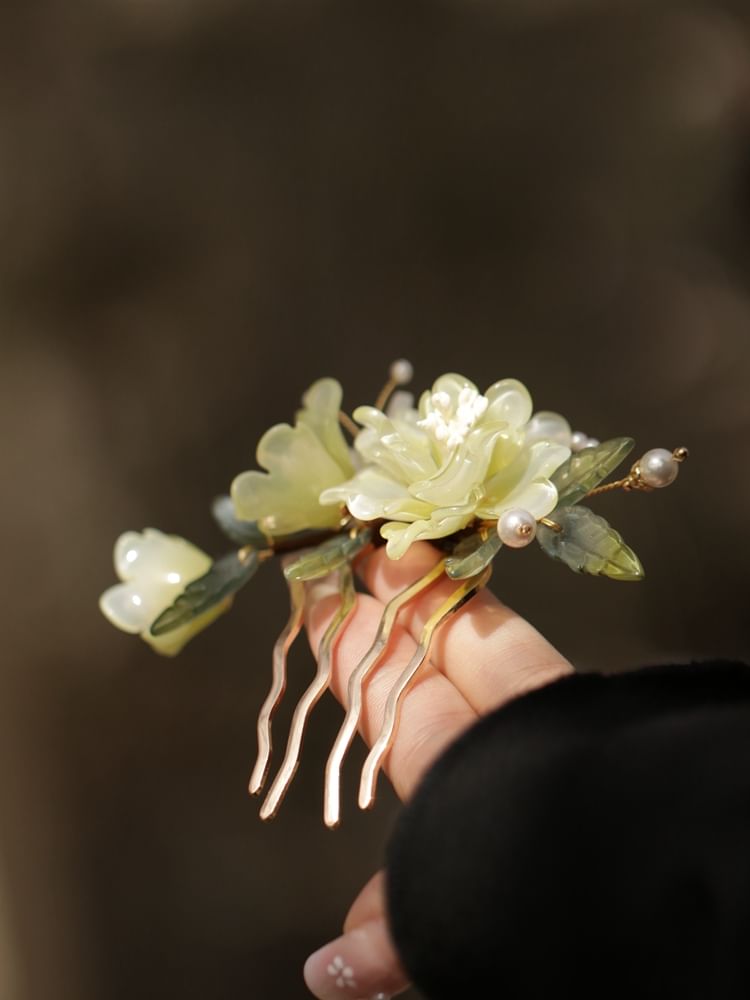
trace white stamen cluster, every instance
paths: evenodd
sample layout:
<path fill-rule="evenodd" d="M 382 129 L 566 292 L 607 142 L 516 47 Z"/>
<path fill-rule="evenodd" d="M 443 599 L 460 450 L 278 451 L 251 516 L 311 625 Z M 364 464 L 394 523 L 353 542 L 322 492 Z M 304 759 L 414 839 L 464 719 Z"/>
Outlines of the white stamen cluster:
<path fill-rule="evenodd" d="M 468 433 L 484 413 L 488 405 L 488 399 L 472 387 L 465 387 L 460 392 L 454 408 L 450 395 L 444 391 L 433 392 L 430 398 L 431 408 L 426 417 L 418 421 L 418 425 L 432 434 L 435 439 L 449 448 L 457 447 L 464 442 Z"/>

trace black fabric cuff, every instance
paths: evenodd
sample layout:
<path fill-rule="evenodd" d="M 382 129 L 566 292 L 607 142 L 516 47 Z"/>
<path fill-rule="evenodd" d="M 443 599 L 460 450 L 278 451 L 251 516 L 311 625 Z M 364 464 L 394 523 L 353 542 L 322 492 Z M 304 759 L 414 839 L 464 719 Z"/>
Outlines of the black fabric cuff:
<path fill-rule="evenodd" d="M 402 960 L 417 987 L 431 1000 L 501 996 L 510 1000 L 596 995 L 602 998 L 736 998 L 750 996 L 750 667 L 736 663 L 712 663 L 646 668 L 623 676 L 573 675 L 518 699 L 481 720 L 441 756 L 401 814 L 388 848 L 387 881 L 391 929 Z"/>

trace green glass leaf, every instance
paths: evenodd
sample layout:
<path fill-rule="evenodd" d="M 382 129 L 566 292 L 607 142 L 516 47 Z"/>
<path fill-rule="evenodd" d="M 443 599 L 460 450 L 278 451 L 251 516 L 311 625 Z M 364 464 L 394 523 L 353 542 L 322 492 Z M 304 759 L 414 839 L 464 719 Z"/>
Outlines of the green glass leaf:
<path fill-rule="evenodd" d="M 368 527 L 351 538 L 347 532 L 337 535 L 321 544 L 311 551 L 306 553 L 285 568 L 284 573 L 288 581 L 304 581 L 327 575 L 356 556 L 371 540 L 371 531 Z"/>
<path fill-rule="evenodd" d="M 225 495 L 214 498 L 211 508 L 212 514 L 218 526 L 230 540 L 241 546 L 249 545 L 257 549 L 263 549 L 268 547 L 268 542 L 255 521 L 245 521 L 237 518 L 233 502 L 230 496 Z"/>
<path fill-rule="evenodd" d="M 247 551 L 243 554 L 232 553 L 216 561 L 205 575 L 189 584 L 170 606 L 152 624 L 150 630 L 152 635 L 159 636 L 186 624 L 236 592 L 252 578 L 260 565 L 260 560 L 256 551 Z"/>
<path fill-rule="evenodd" d="M 634 439 L 627 437 L 617 437 L 604 442 L 597 446 L 571 454 L 570 458 L 552 474 L 551 481 L 558 491 L 558 506 L 569 506 L 577 503 L 591 490 L 600 484 L 624 459 L 634 447 Z"/>
<path fill-rule="evenodd" d="M 465 579 L 482 571 L 494 558 L 502 546 L 502 542 L 494 530 L 485 538 L 478 532 L 464 538 L 456 545 L 451 554 L 446 560 L 445 570 L 448 576 L 453 579 Z"/>
<path fill-rule="evenodd" d="M 542 524 L 538 527 L 537 538 L 543 550 L 551 557 L 563 562 L 576 572 L 605 576 L 616 580 L 633 581 L 642 579 L 644 575 L 643 567 L 634 552 L 627 546 L 618 532 L 610 526 L 606 520 L 587 508 L 578 506 L 559 507 L 550 517 L 563 529 L 559 532 Z"/>

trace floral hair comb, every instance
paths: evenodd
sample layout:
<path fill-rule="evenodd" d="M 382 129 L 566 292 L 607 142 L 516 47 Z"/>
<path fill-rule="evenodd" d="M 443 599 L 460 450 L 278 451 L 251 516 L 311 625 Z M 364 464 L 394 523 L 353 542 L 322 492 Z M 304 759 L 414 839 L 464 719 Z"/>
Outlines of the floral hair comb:
<path fill-rule="evenodd" d="M 544 552 L 573 570 L 625 581 L 643 578 L 641 563 L 616 530 L 581 501 L 615 490 L 647 492 L 673 483 L 688 453 L 686 448 L 649 450 L 620 479 L 602 484 L 633 449 L 634 441 L 624 436 L 601 442 L 575 431 L 559 413 L 532 411 L 531 397 L 523 384 L 511 378 L 496 382 L 482 394 L 470 380 L 458 374 L 444 374 L 421 396 L 416 409 L 412 395 L 398 388 L 412 380 L 412 365 L 400 359 L 374 404 L 357 407 L 352 418 L 341 410 L 342 388 L 333 378 L 319 379 L 306 392 L 294 426 L 278 424 L 265 433 L 257 446 L 257 461 L 267 472 L 244 471 L 232 482 L 231 495 L 214 500 L 213 516 L 236 549 L 215 561 L 184 539 L 152 529 L 122 534 L 113 549 L 119 582 L 100 597 L 101 612 L 119 629 L 140 635 L 159 653 L 171 655 L 229 608 L 236 593 L 276 554 L 296 553 L 284 570 L 290 596 L 291 612 L 273 650 L 273 683 L 258 718 L 258 756 L 249 785 L 252 794 L 262 791 L 270 768 L 272 719 L 286 688 L 288 651 L 303 625 L 307 581 L 337 573 L 340 604 L 319 645 L 317 673 L 296 706 L 283 762 L 260 810 L 263 819 L 274 817 L 296 773 L 306 724 L 313 708 L 329 686 L 333 652 L 355 604 L 352 563 L 362 552 L 384 543 L 388 558 L 400 559 L 415 540 L 430 540 L 443 552 L 436 566 L 389 601 L 371 646 L 349 678 L 348 709 L 326 766 L 324 821 L 331 828 L 340 822 L 340 771 L 361 719 L 363 682 L 383 658 L 399 611 L 446 575 L 456 588 L 426 623 L 413 657 L 389 693 L 382 728 L 364 764 L 358 798 L 361 809 L 373 805 L 378 774 L 396 733 L 402 699 L 428 656 L 436 629 L 489 581 L 492 563 L 503 547 L 521 548 L 536 539 Z"/>

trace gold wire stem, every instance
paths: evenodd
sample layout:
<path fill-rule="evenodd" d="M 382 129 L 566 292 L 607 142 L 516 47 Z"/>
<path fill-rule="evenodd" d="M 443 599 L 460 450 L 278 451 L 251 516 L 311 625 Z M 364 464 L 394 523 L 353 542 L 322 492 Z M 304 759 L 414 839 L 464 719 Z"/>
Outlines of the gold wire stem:
<path fill-rule="evenodd" d="M 555 521 L 547 517 L 540 518 L 538 523 L 545 526 L 558 533 L 562 532 L 563 529 L 561 525 Z"/>
<path fill-rule="evenodd" d="M 328 828 L 338 827 L 340 820 L 340 786 L 342 765 L 357 730 L 361 718 L 363 703 L 363 683 L 384 653 L 398 614 L 403 606 L 431 586 L 443 575 L 445 563 L 443 558 L 428 573 L 397 595 L 386 605 L 373 643 L 350 677 L 348 685 L 348 709 L 326 765 L 324 804 L 324 822 Z"/>
<path fill-rule="evenodd" d="M 620 489 L 631 490 L 639 488 L 637 479 L 632 474 L 622 479 L 606 484 L 598 486 L 586 493 L 584 498 L 590 498 Z"/>
<path fill-rule="evenodd" d="M 447 618 L 456 612 L 488 581 L 491 574 L 491 565 L 477 575 L 464 581 L 436 611 L 424 625 L 418 645 L 411 659 L 390 691 L 386 704 L 384 720 L 379 735 L 366 760 L 362 772 L 359 793 L 359 805 L 361 809 L 371 808 L 374 803 L 377 780 L 381 766 L 394 741 L 404 697 L 428 655 L 435 631 Z"/>
<path fill-rule="evenodd" d="M 321 641 L 318 651 L 318 664 L 315 677 L 297 704 L 293 717 L 284 760 L 260 810 L 260 819 L 267 820 L 274 817 L 297 771 L 306 724 L 311 712 L 330 684 L 332 656 L 345 624 L 355 605 L 356 594 L 354 588 L 351 566 L 347 563 L 340 571 L 339 586 L 341 602 Z"/>
<path fill-rule="evenodd" d="M 272 749 L 271 727 L 273 717 L 286 691 L 287 679 L 287 662 L 288 652 L 300 631 L 303 621 L 305 601 L 305 586 L 301 581 L 288 582 L 291 609 L 289 618 L 274 646 L 272 662 L 273 666 L 272 685 L 259 714 L 257 726 L 258 756 L 249 783 L 249 793 L 255 795 L 261 791 L 267 777 Z"/>
<path fill-rule="evenodd" d="M 376 399 L 374 405 L 376 409 L 383 410 L 390 396 L 393 392 L 401 383 L 397 379 L 390 377 L 381 390 Z"/>
<path fill-rule="evenodd" d="M 339 422 L 352 436 L 354 439 L 359 433 L 360 429 L 351 417 L 345 411 L 341 410 L 338 415 Z"/>

